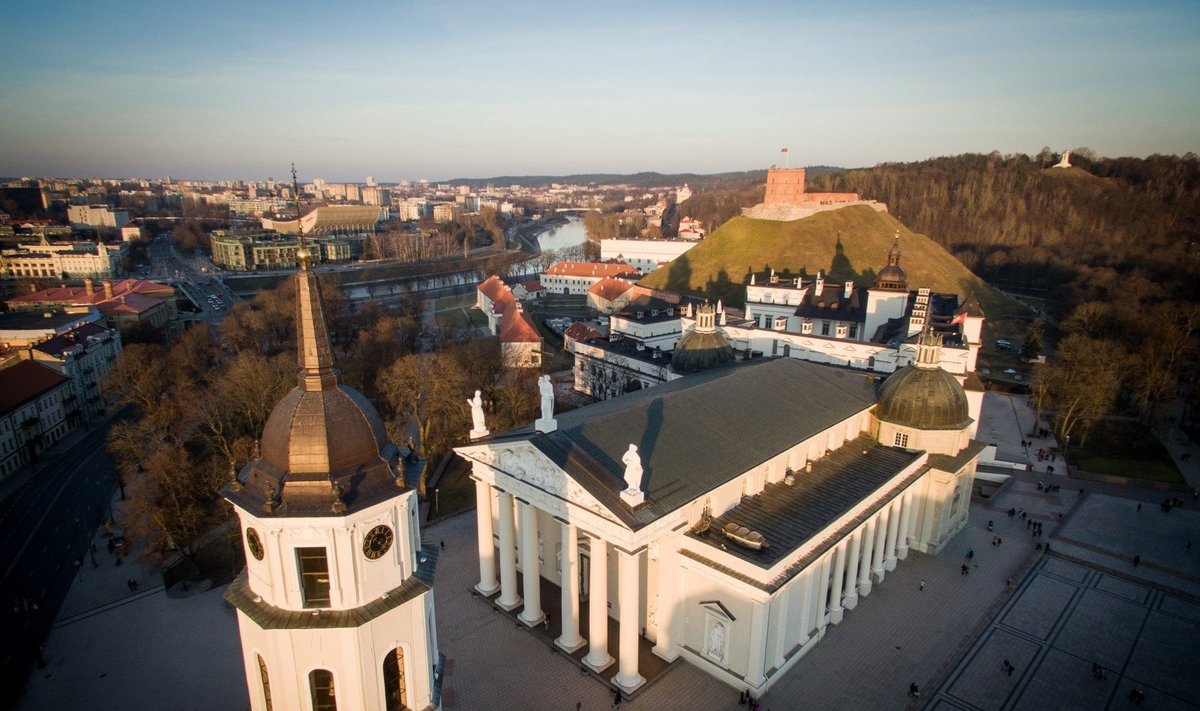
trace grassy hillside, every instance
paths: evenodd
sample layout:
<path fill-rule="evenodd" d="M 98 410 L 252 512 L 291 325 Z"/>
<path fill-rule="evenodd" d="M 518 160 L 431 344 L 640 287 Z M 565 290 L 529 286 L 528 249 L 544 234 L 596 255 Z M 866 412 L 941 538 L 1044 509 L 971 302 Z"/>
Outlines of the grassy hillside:
<path fill-rule="evenodd" d="M 909 274 L 910 288 L 927 287 L 936 292 L 974 293 L 989 317 L 995 318 L 1019 309 L 1009 298 L 995 291 L 927 236 L 913 233 L 892 216 L 865 206 L 852 206 L 791 222 L 782 222 L 734 217 L 689 252 L 643 279 L 642 285 L 684 293 L 697 293 L 739 304 L 745 299 L 743 285 L 749 273 L 769 269 L 812 277 L 821 269 L 835 281 L 854 280 L 857 284 L 868 285 L 882 266 L 898 230 L 902 253 L 901 264 Z"/>

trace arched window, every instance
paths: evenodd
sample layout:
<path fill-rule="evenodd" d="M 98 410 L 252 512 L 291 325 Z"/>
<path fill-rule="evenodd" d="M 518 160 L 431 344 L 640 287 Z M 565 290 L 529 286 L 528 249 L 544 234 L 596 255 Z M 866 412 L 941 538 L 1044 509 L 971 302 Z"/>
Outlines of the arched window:
<path fill-rule="evenodd" d="M 398 647 L 385 656 L 382 669 L 384 683 L 386 711 L 402 711 L 407 708 L 406 679 L 404 669 L 404 659 L 403 650 Z"/>
<path fill-rule="evenodd" d="M 310 672 L 309 677 L 313 711 L 336 711 L 337 707 L 333 676 L 330 671 L 318 669 Z"/>
<path fill-rule="evenodd" d="M 256 655 L 259 669 L 266 711 L 272 711 L 273 707 L 272 698 L 267 668 L 261 655 Z"/>

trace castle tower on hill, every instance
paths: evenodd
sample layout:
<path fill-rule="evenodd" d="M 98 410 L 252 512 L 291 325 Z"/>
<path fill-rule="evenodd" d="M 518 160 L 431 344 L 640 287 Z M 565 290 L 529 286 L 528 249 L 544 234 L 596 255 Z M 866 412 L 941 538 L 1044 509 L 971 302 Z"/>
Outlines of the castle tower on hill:
<path fill-rule="evenodd" d="M 879 211 L 887 211 L 886 205 L 872 200 L 864 200 L 856 193 L 807 192 L 805 187 L 806 173 L 804 168 L 772 167 L 767 170 L 767 180 L 764 201 L 756 206 L 743 209 L 743 215 L 747 217 L 780 221 L 791 221 L 804 218 L 820 212 L 832 210 L 851 205 L 867 205 Z"/>
<path fill-rule="evenodd" d="M 316 282 L 303 241 L 298 251 L 297 336 L 300 371 L 297 386 L 276 405 L 264 428 L 259 458 L 247 464 L 222 492 L 238 515 L 248 566 L 225 593 L 237 613 L 251 708 L 255 710 L 437 709 L 441 674 L 436 633 L 432 584 L 437 549 L 421 544 L 415 491 L 405 484 L 396 446 L 388 441 L 379 413 L 359 392 L 338 383 Z"/>
<path fill-rule="evenodd" d="M 781 168 L 775 167 L 768 170 L 764 205 L 796 205 L 805 201 L 805 168 Z"/>

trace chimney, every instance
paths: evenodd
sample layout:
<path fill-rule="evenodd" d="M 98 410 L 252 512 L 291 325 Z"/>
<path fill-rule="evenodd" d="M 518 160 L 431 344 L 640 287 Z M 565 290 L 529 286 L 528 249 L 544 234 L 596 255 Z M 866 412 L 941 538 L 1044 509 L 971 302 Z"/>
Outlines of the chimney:
<path fill-rule="evenodd" d="M 824 281 L 823 272 L 819 271 L 815 281 L 814 290 L 813 292 L 814 296 L 821 296 L 823 291 Z"/>
<path fill-rule="evenodd" d="M 93 295 L 95 291 L 93 279 L 89 275 L 84 280 L 85 293 L 89 296 Z"/>
<path fill-rule="evenodd" d="M 104 296 L 106 300 L 110 300 L 114 298 L 114 294 L 112 280 L 107 279 L 103 281 Z"/>
<path fill-rule="evenodd" d="M 854 288 L 854 281 L 848 281 L 845 283 L 844 294 L 844 298 L 848 299 L 852 296 Z"/>

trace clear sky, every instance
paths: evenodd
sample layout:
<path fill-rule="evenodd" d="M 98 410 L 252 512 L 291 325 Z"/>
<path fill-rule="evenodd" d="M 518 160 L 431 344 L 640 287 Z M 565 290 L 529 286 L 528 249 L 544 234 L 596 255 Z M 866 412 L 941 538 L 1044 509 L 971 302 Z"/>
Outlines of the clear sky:
<path fill-rule="evenodd" d="M 494 0 L 317 2 L 88 0 L 10 3 L 0 15 L 0 175 L 228 178 L 284 177 L 294 160 L 303 179 L 378 180 L 643 171 L 706 173 L 767 167 L 789 145 L 792 164 L 858 166 L 968 152 L 1026 152 L 1086 145 L 1104 156 L 1200 151 L 1200 2 L 1049 2 L 670 2 L 498 2 Z"/>

